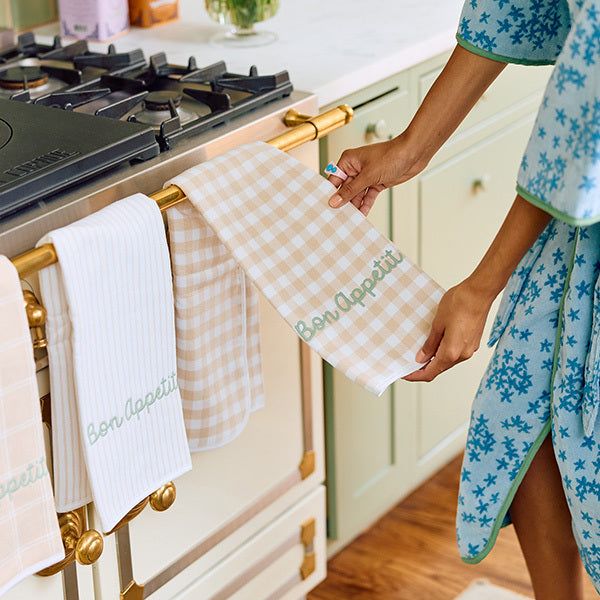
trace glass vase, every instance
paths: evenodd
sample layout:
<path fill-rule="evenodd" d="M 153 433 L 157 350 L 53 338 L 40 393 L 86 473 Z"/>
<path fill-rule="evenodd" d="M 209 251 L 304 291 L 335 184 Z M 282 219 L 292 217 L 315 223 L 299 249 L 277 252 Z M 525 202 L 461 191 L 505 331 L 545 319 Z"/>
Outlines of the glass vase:
<path fill-rule="evenodd" d="M 212 42 L 231 46 L 250 47 L 265 45 L 271 43 L 277 39 L 277 35 L 272 32 L 255 29 L 255 24 L 268 19 L 275 15 L 279 7 L 279 0 L 205 0 L 206 9 L 210 17 L 220 24 L 229 26 L 229 30 L 218 34 L 212 38 Z"/>

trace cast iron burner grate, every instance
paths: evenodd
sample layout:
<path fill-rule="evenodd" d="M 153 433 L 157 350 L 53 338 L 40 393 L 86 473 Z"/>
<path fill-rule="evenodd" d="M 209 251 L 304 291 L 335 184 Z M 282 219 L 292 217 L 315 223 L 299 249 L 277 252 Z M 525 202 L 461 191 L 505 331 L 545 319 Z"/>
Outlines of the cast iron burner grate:
<path fill-rule="evenodd" d="M 30 32 L 19 36 L 14 46 L 0 53 L 0 103 L 5 114 L 0 114 L 0 164 L 12 166 L 0 174 L 0 215 L 45 197 L 79 181 L 125 162 L 145 160 L 171 148 L 178 141 L 207 131 L 290 94 L 293 90 L 287 71 L 263 76 L 253 65 L 245 75 L 229 72 L 223 60 L 201 68 L 193 56 L 183 65 L 169 63 L 165 53 L 158 53 L 146 60 L 140 49 L 120 53 L 113 44 L 104 52 L 91 51 L 84 40 L 64 45 L 58 36 L 49 44 L 40 44 Z M 65 113 L 55 120 L 50 118 L 52 109 Z M 39 145 L 49 145 L 42 154 L 38 153 Z M 10 131 L 20 131 L 19 135 L 7 136 Z M 27 119 L 27 123 L 19 123 L 18 119 Z M 86 134 L 93 129 L 93 138 Z"/>

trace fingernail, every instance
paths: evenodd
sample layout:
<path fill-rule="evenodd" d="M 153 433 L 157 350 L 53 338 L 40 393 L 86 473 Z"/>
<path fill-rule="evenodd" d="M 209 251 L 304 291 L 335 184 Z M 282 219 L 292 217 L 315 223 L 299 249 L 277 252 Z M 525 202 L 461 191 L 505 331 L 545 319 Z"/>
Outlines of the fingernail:
<path fill-rule="evenodd" d="M 335 208 L 339 207 L 342 203 L 343 201 L 342 197 L 337 194 L 334 194 L 329 200 L 329 205 L 334 208 Z"/>
<path fill-rule="evenodd" d="M 424 363 L 426 360 L 426 355 L 422 349 L 418 351 L 415 358 L 416 362 L 420 363 Z"/>

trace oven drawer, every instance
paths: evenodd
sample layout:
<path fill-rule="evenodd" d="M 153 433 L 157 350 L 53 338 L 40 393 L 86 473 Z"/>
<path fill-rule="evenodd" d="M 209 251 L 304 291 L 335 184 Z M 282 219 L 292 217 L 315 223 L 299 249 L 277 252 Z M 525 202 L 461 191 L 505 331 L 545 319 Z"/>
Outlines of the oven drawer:
<path fill-rule="evenodd" d="M 326 570 L 325 497 L 325 487 L 319 486 L 316 490 L 263 529 L 204 576 L 196 580 L 177 595 L 178 600 L 197 600 L 201 598 L 207 600 L 297 600 L 303 597 L 321 581 L 325 578 Z"/>

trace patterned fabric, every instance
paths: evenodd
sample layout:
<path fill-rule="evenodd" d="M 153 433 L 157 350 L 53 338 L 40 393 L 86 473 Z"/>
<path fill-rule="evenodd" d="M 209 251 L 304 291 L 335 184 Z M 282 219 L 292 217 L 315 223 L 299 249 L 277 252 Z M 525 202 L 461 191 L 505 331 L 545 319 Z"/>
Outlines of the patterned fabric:
<path fill-rule="evenodd" d="M 480 562 L 492 548 L 501 525 L 509 521 L 507 513 L 517 488 L 542 441 L 550 430 L 573 523 L 573 528 L 585 566 L 596 586 L 600 589 L 600 428 L 598 421 L 600 358 L 598 340 L 600 332 L 600 223 L 584 228 L 576 228 L 554 219 L 524 258 L 509 282 L 489 342 L 497 345 L 474 402 L 461 479 L 457 516 L 458 541 L 463 559 L 469 562 Z"/>
<path fill-rule="evenodd" d="M 162 216 L 155 202 L 138 193 L 49 234 L 40 243 L 53 242 L 60 262 L 40 271 L 40 283 L 44 306 L 48 309 L 47 327 L 51 393 L 53 446 L 59 452 L 54 461 L 57 503 L 62 513 L 65 503 L 84 497 L 88 480 L 103 531 L 109 531 L 136 504 L 162 485 L 191 469 L 191 463 L 177 382 L 172 281 L 168 251 Z M 79 445 L 84 456 L 75 455 L 73 461 L 64 463 L 56 459 Z M 68 414 L 73 422 L 59 420 Z"/>
<path fill-rule="evenodd" d="M 399 253 L 390 241 L 376 231 L 352 205 L 331 210 L 326 203 L 333 189 L 331 184 L 293 158 L 266 144 L 254 143 L 234 150 L 187 171 L 170 182 L 180 187 L 251 279 L 301 338 L 336 368 L 374 393 L 381 394 L 389 384 L 419 367 L 413 358 L 425 339 L 442 291 L 438 286 Z"/>
<path fill-rule="evenodd" d="M 569 30 L 570 20 L 567 0 L 467 0 L 464 5 L 457 34 L 457 41 L 468 49 L 495 59 L 526 64 L 553 64 L 559 54 Z"/>
<path fill-rule="evenodd" d="M 600 0 L 469 0 L 465 3 L 457 37 L 458 43 L 470 50 L 501 61 L 535 64 L 555 63 L 518 175 L 517 190 L 526 199 L 571 225 L 590 225 L 600 220 Z"/>
<path fill-rule="evenodd" d="M 29 330 L 23 306 L 23 297 L 18 275 L 12 263 L 5 256 L 0 256 L 0 531 L 0 596 L 26 577 L 65 558 L 61 539 L 46 459 L 45 446 L 33 352 Z"/>
<path fill-rule="evenodd" d="M 226 444 L 239 435 L 247 423 L 250 412 L 264 406 L 260 346 L 258 302 L 257 293 L 231 255 L 199 213 L 188 201 L 167 210 L 172 266 L 174 279 L 178 377 L 189 444 L 192 451 L 208 450 Z"/>

